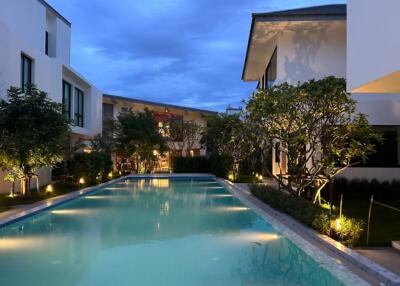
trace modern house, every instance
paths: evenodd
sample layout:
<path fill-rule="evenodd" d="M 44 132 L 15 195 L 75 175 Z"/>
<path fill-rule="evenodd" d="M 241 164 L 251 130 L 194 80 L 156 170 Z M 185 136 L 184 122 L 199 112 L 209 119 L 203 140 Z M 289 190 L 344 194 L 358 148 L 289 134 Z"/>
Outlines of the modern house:
<path fill-rule="evenodd" d="M 400 47 L 400 37 L 395 29 L 398 19 L 396 12 L 400 7 L 398 1 L 387 1 L 391 5 L 382 5 L 372 0 L 362 1 L 350 0 L 348 5 L 343 4 L 312 7 L 281 11 L 253 14 L 242 80 L 257 82 L 257 89 L 266 89 L 273 85 L 285 82 L 294 84 L 312 79 L 319 79 L 329 76 L 347 78 L 348 90 L 358 102 L 358 111 L 367 114 L 370 124 L 383 133 L 384 141 L 377 147 L 377 151 L 365 165 L 347 169 L 342 175 L 348 178 L 375 178 L 382 181 L 399 178 L 400 172 L 400 128 L 400 59 L 397 53 Z M 277 175 L 279 167 L 286 170 L 286 161 L 281 156 L 279 148 L 272 148 L 272 171 Z M 374 11 L 374 18 L 379 18 L 379 21 L 370 19 L 370 11 Z"/>
<path fill-rule="evenodd" d="M 3 97 L 10 86 L 22 87 L 27 84 L 35 84 L 40 89 L 46 92 L 52 100 L 63 104 L 65 115 L 74 121 L 71 126 L 72 134 L 72 141 L 89 139 L 101 132 L 102 112 L 102 94 L 97 88 L 78 73 L 70 65 L 71 29 L 71 23 L 43 0 L 14 0 L 2 5 L 0 11 L 0 96 Z M 41 170 L 39 174 L 41 178 L 40 183 L 45 184 L 51 180 L 51 170 Z M 0 173 L 0 192 L 9 192 L 10 185 L 3 180 L 4 174 Z"/>
<path fill-rule="evenodd" d="M 112 95 L 104 94 L 103 97 L 103 119 L 116 119 L 120 113 L 130 110 L 134 112 L 142 112 L 146 109 L 153 112 L 156 122 L 161 130 L 166 127 L 170 120 L 180 120 L 194 123 L 201 127 L 205 127 L 207 123 L 206 118 L 208 116 L 216 114 L 216 112 L 194 108 L 180 106 L 136 99 Z M 171 158 L 175 155 L 174 152 L 184 156 L 195 156 L 206 155 L 206 150 L 197 141 L 190 149 L 181 142 L 169 142 L 170 151 L 163 155 L 159 154 L 158 155 L 157 171 L 169 171 L 171 168 Z M 119 161 L 116 157 L 114 161 Z"/>

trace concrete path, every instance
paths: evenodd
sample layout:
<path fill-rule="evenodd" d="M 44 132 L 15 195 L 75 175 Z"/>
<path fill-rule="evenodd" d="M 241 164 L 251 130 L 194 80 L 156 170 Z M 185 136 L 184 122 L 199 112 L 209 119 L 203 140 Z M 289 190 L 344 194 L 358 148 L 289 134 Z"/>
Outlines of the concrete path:
<path fill-rule="evenodd" d="M 400 251 L 397 250 L 391 247 L 369 247 L 367 248 L 359 248 L 353 249 L 357 252 L 364 256 L 388 269 L 397 274 L 400 275 Z"/>

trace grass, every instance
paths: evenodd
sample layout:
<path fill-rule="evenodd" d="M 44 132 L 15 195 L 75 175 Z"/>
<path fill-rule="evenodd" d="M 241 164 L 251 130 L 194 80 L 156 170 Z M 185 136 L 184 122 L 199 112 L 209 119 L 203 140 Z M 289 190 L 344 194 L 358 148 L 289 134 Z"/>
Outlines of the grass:
<path fill-rule="evenodd" d="M 400 240 L 400 213 L 390 209 L 374 204 L 373 206 L 371 219 L 370 232 L 369 246 L 390 246 L 392 240 Z M 356 243 L 356 246 L 366 246 L 366 239 L 368 215 L 370 201 L 367 199 L 344 198 L 343 203 L 343 214 L 346 216 L 364 220 L 365 222 L 364 230 L 360 238 Z M 399 200 L 381 201 L 383 203 L 399 208 L 400 204 L 400 198 Z M 337 201 L 335 205 L 339 205 Z"/>
<path fill-rule="evenodd" d="M 8 194 L 0 194 L 0 212 L 6 211 L 20 205 L 25 205 L 34 203 L 43 200 L 61 195 L 76 191 L 81 188 L 77 185 L 71 184 L 65 185 L 55 184 L 53 187 L 53 192 L 49 193 L 45 193 L 45 187 L 40 188 L 39 193 L 35 190 L 31 190 L 31 195 L 25 197 L 19 196 L 12 198 L 9 197 Z"/>

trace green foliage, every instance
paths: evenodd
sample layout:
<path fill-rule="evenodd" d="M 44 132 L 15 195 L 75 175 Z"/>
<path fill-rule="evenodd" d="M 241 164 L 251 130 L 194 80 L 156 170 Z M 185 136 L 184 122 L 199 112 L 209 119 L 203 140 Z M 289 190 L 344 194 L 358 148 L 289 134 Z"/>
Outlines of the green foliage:
<path fill-rule="evenodd" d="M 287 160 L 288 170 L 281 170 L 279 176 L 273 176 L 280 185 L 288 191 L 299 195 L 312 185 L 316 186 L 319 192 L 329 180 L 348 167 L 366 160 L 374 151 L 374 142 L 379 141 L 380 138 L 369 125 L 365 114 L 355 114 L 356 103 L 346 91 L 346 80 L 333 77 L 328 77 L 321 80 L 313 80 L 293 86 L 286 83 L 261 91 L 249 100 L 247 104 L 247 123 L 258 140 L 257 145 L 264 149 L 266 144 L 274 142 L 280 142 L 280 151 Z M 283 175 L 288 180 L 282 180 Z"/>
<path fill-rule="evenodd" d="M 117 154 L 125 158 L 136 158 L 139 162 L 144 164 L 145 169 L 149 170 L 150 164 L 156 160 L 156 156 L 154 155 L 154 151 L 157 151 L 161 154 L 165 153 L 168 149 L 166 140 L 159 131 L 158 127 L 155 123 L 153 113 L 146 109 L 144 112 L 136 112 L 128 111 L 120 114 L 115 125 L 115 142 Z"/>
<path fill-rule="evenodd" d="M 311 227 L 325 234 L 329 235 L 329 216 L 327 211 L 321 207 L 299 197 L 287 194 L 267 186 L 257 185 L 253 184 L 250 188 L 252 194 L 273 208 L 288 214 L 294 218 Z M 343 216 L 342 217 L 339 229 L 336 224 L 336 217 L 333 217 L 332 225 L 332 237 L 347 245 L 353 245 L 355 241 L 359 239 L 363 229 L 363 221 L 354 219 L 350 219 Z"/>
<path fill-rule="evenodd" d="M 187 152 L 193 149 L 197 143 L 202 139 L 203 128 L 194 121 L 185 121 L 182 119 L 172 119 L 165 124 L 163 132 L 167 135 L 168 140 L 177 155 L 178 151 L 181 151 L 185 149 Z"/>
<path fill-rule="evenodd" d="M 353 246 L 359 239 L 363 231 L 364 223 L 362 220 L 358 220 L 353 218 L 348 218 L 344 216 L 340 219 L 337 217 L 329 223 L 329 216 L 327 213 L 323 213 L 316 217 L 313 223 L 313 227 L 319 231 L 324 234 L 329 235 L 329 231 L 331 228 L 331 236 L 333 239 L 341 241 L 344 245 Z M 339 219 L 340 223 L 337 221 Z"/>
<path fill-rule="evenodd" d="M 63 159 L 64 143 L 69 127 L 68 122 L 62 114 L 62 106 L 48 98 L 46 93 L 33 86 L 27 86 L 24 93 L 20 88 L 11 87 L 7 92 L 7 100 L 0 100 L 0 166 L 9 172 L 10 180 L 14 180 L 23 176 L 28 179 L 33 176 L 34 172 L 43 167 L 51 167 Z"/>
<path fill-rule="evenodd" d="M 232 164 L 232 158 L 226 155 L 221 155 L 213 154 L 208 157 L 203 156 L 191 157 L 178 157 L 174 158 L 173 163 L 173 171 L 176 173 L 211 173 L 219 177 L 227 178 Z"/>
<path fill-rule="evenodd" d="M 111 157 L 107 154 L 103 152 L 91 152 L 90 154 L 86 153 L 79 153 L 75 154 L 72 160 L 67 163 L 68 165 L 69 173 L 73 175 L 75 180 L 78 181 L 82 176 L 88 184 L 92 184 L 100 182 L 106 180 L 108 175 L 112 169 L 112 164 Z"/>

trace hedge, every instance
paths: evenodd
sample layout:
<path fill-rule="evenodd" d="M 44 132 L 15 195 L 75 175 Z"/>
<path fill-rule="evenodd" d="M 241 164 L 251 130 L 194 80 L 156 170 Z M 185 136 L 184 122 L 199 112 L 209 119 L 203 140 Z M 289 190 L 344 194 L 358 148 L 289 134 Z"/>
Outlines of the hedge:
<path fill-rule="evenodd" d="M 230 156 L 211 155 L 208 157 L 204 156 L 188 157 L 178 157 L 174 158 L 173 163 L 173 171 L 176 173 L 211 173 L 219 177 L 228 178 L 229 173 L 232 167 L 233 161 Z"/>
<path fill-rule="evenodd" d="M 359 239 L 363 229 L 363 221 L 354 219 L 350 219 L 343 216 L 340 221 L 340 227 L 336 227 L 336 222 L 337 216 L 334 216 L 331 222 L 329 222 L 329 215 L 327 210 L 300 197 L 289 195 L 267 186 L 252 184 L 250 188 L 251 193 L 258 198 L 273 208 L 285 213 L 298 220 L 308 226 L 313 228 L 322 233 L 329 235 L 330 223 L 332 230 L 332 238 L 336 239 L 347 245 L 353 245 Z"/>

